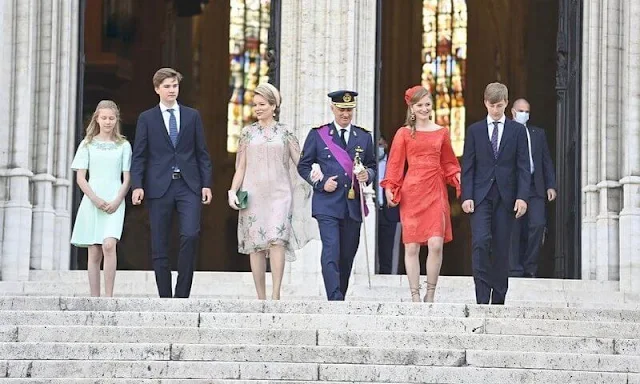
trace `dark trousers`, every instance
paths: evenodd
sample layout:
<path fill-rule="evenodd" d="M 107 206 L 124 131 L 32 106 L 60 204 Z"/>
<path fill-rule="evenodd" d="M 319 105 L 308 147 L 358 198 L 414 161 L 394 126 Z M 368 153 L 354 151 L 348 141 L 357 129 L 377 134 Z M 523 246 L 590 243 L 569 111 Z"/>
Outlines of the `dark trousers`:
<path fill-rule="evenodd" d="M 323 278 L 326 292 L 328 300 L 332 301 L 336 300 L 340 301 L 345 299 L 351 273 L 353 262 L 359 243 L 361 222 L 352 219 L 348 217 L 341 219 L 325 215 L 316 215 L 322 244 L 321 262 Z"/>
<path fill-rule="evenodd" d="M 384 208 L 378 210 L 378 225 L 377 240 L 378 252 L 379 274 L 391 274 L 392 270 L 393 251 L 396 231 L 398 223 L 394 221 L 389 221 L 384 212 Z"/>
<path fill-rule="evenodd" d="M 529 198 L 527 212 L 524 216 L 518 219 L 514 222 L 510 255 L 510 276 L 518 277 L 527 276 L 536 276 L 538 267 L 538 259 L 542 244 L 546 222 L 546 216 L 545 197 L 541 197 L 535 194 L 535 190 L 532 177 L 531 194 Z"/>
<path fill-rule="evenodd" d="M 201 204 L 201 197 L 193 192 L 181 178 L 172 181 L 167 191 L 162 197 L 148 200 L 150 224 L 151 228 L 151 241 L 152 259 L 158 291 L 160 297 L 170 297 L 185 298 L 189 297 L 192 284 L 195 260 L 197 250 L 200 228 Z M 174 295 L 172 295 L 172 286 L 171 269 L 168 256 L 170 230 L 174 208 L 178 215 L 179 223 L 180 245 L 178 260 L 178 276 Z"/>
<path fill-rule="evenodd" d="M 476 294 L 477 304 L 504 304 L 508 288 L 509 258 L 511 228 L 514 218 L 513 206 L 507 206 L 501 197 L 495 181 L 489 192 L 483 201 L 475 207 L 475 211 L 471 216 L 472 244 L 472 265 Z"/>

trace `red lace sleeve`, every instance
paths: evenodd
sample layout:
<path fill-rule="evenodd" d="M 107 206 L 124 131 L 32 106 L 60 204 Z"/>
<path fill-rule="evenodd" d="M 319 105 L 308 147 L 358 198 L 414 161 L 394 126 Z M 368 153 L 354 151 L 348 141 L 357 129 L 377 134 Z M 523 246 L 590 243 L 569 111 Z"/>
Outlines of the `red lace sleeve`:
<path fill-rule="evenodd" d="M 396 133 L 393 139 L 386 167 L 386 171 L 383 179 L 380 184 L 382 188 L 390 190 L 393 195 L 393 203 L 399 203 L 401 199 L 401 188 L 403 183 L 406 159 L 406 135 L 409 131 L 405 128 L 401 126 Z"/>

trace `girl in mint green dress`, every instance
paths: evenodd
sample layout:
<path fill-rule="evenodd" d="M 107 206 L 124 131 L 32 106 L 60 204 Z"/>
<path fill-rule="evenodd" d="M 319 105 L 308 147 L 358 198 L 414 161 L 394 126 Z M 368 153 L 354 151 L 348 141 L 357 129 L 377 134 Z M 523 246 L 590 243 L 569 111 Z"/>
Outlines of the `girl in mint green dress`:
<path fill-rule="evenodd" d="M 129 188 L 132 149 L 130 143 L 120 134 L 119 109 L 113 101 L 103 100 L 98 105 L 87 128 L 85 138 L 79 146 L 71 166 L 77 173 L 77 182 L 84 195 L 77 213 L 71 239 L 72 245 L 88 248 L 88 273 L 91 296 L 100 296 L 100 265 L 104 256 L 105 296 L 112 296 L 117 264 L 116 245 L 122 234 L 125 211 L 124 199 Z M 87 170 L 90 177 L 87 181 Z"/>

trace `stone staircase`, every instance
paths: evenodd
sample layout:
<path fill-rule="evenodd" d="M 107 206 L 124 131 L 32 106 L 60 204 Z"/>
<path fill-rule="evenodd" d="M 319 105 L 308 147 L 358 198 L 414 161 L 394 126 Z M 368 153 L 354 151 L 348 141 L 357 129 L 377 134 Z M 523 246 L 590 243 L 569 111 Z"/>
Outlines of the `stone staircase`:
<path fill-rule="evenodd" d="M 538 306 L 481 306 L 466 304 L 419 304 L 395 302 L 349 301 L 340 303 L 311 300 L 268 301 L 202 298 L 183 299 L 58 297 L 54 296 L 0 296 L 0 377 L 3 383 L 252 383 L 575 383 L 640 384 L 640 313 L 639 309 L 561 308 Z"/>
<path fill-rule="evenodd" d="M 157 299 L 153 272 L 119 271 L 116 284 L 117 298 L 87 298 L 86 271 L 49 272 L 33 271 L 30 282 L 0 282 L 0 377 L 3 383 L 207 383 L 233 384 L 302 383 L 583 383 L 640 384 L 640 302 L 635 295 L 619 292 L 616 282 L 539 279 L 511 279 L 507 307 L 473 305 L 473 281 L 468 277 L 441 277 L 436 305 L 401 302 L 409 298 L 405 276 L 373 276 L 371 290 L 363 279 L 354 278 L 347 302 L 326 302 L 321 281 L 315 276 L 290 276 L 285 283 L 282 301 L 255 301 L 250 273 L 196 273 L 192 299 Z"/>

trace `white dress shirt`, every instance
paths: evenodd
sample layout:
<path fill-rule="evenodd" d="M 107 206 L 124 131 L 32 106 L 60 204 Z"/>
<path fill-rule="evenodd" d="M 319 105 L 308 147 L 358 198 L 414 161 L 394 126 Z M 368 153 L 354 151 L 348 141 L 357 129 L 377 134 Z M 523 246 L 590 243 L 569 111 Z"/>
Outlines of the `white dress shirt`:
<path fill-rule="evenodd" d="M 529 154 L 530 166 L 530 170 L 531 174 L 533 174 L 535 169 L 532 157 L 532 153 L 531 140 L 529 129 L 525 123 L 525 126 L 527 135 Z"/>
<path fill-rule="evenodd" d="M 346 127 L 341 127 L 338 123 L 334 121 L 333 123 L 335 126 L 337 130 L 337 132 L 339 136 L 341 135 L 341 131 L 342 129 L 346 129 L 345 136 L 344 134 L 345 142 L 346 143 L 348 144 L 350 135 L 351 128 L 351 124 L 350 124 Z"/>
<path fill-rule="evenodd" d="M 169 120 L 171 115 L 168 109 L 173 109 L 173 113 L 176 119 L 177 125 L 177 131 L 180 132 L 180 110 L 179 105 L 177 102 L 171 107 L 166 106 L 161 102 L 159 104 L 167 133 L 170 135 Z"/>
<path fill-rule="evenodd" d="M 500 148 L 501 139 L 503 134 L 504 128 L 504 124 L 506 120 L 506 118 L 504 114 L 499 120 L 496 120 L 499 122 L 498 127 L 498 132 L 497 147 Z M 490 142 L 493 132 L 494 126 L 493 122 L 495 121 L 489 116 L 487 116 L 488 135 Z"/>

